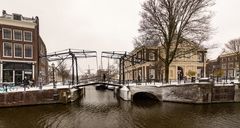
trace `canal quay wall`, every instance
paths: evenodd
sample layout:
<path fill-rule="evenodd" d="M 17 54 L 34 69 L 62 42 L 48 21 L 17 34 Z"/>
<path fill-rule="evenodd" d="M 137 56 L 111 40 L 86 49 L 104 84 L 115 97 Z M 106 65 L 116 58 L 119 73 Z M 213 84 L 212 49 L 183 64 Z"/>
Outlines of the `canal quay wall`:
<path fill-rule="evenodd" d="M 82 88 L 78 89 L 60 88 L 62 89 L 54 89 L 42 90 L 28 91 L 14 92 L 0 93 L 0 107 L 8 107 L 21 106 L 32 105 L 51 104 L 61 103 L 65 104 L 71 102 L 75 100 L 79 97 L 82 92 Z"/>
<path fill-rule="evenodd" d="M 173 102 L 184 103 L 203 104 L 206 103 L 217 103 L 236 102 L 240 102 L 240 86 L 238 85 L 215 86 L 212 83 L 195 83 L 191 84 L 172 85 L 160 86 L 140 86 L 142 85 L 130 86 L 128 87 L 129 91 L 127 95 L 126 94 L 124 99 L 124 94 L 120 94 L 121 97 L 125 100 L 133 100 L 133 96 L 137 93 L 142 92 L 150 93 L 154 95 L 161 101 Z M 125 91 L 123 92 L 126 92 L 126 88 Z"/>

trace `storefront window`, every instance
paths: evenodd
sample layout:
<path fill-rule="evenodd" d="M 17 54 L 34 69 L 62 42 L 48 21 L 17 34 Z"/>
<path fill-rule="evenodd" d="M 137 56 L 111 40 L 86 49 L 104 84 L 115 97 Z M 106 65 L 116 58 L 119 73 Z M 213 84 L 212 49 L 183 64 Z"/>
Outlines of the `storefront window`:
<path fill-rule="evenodd" d="M 13 70 L 4 70 L 3 73 L 3 82 L 13 82 Z"/>
<path fill-rule="evenodd" d="M 32 64 L 28 63 L 18 63 L 4 62 L 3 65 L 3 82 L 12 82 L 14 81 L 16 85 L 22 84 L 21 83 L 24 76 L 28 77 L 28 79 L 32 79 L 32 72 L 33 74 L 32 68 Z M 12 79 L 16 78 L 15 79 L 15 80 Z M 13 73 L 14 72 L 16 73 Z"/>

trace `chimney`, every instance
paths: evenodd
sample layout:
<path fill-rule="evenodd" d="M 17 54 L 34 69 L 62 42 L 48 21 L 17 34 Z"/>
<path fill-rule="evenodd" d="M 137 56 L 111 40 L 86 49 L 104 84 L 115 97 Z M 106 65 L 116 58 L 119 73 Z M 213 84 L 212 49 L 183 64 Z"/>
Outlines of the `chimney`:
<path fill-rule="evenodd" d="M 6 15 L 6 10 L 2 10 L 2 15 Z"/>

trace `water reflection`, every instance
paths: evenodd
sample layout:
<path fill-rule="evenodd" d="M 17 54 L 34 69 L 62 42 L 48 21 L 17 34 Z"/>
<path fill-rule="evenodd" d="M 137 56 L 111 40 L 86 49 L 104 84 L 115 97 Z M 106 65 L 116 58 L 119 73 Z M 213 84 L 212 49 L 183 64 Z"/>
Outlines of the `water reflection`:
<path fill-rule="evenodd" d="M 140 102 L 126 102 L 113 95 L 113 92 L 108 90 L 104 91 L 96 91 L 94 87 L 88 87 L 86 90 L 86 95 L 77 102 L 66 105 L 59 104 L 51 105 L 35 106 L 11 108 L 4 108 L 0 109 L 0 128 L 72 128 L 216 128 L 214 127 L 223 128 L 238 128 L 240 125 L 239 121 L 240 117 L 240 104 L 223 104 L 201 105 L 178 104 L 172 103 L 162 103 L 142 101 Z"/>

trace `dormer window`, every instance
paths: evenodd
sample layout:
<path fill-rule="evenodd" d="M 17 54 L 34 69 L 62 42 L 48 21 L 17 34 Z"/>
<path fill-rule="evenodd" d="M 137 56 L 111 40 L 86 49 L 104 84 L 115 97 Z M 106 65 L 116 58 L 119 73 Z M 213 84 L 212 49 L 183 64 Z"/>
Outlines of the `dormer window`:
<path fill-rule="evenodd" d="M 18 20 L 21 21 L 21 18 L 22 16 L 18 14 L 13 14 L 13 18 L 14 20 Z"/>

